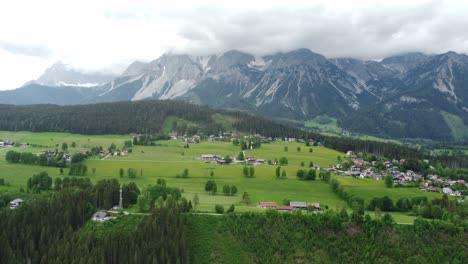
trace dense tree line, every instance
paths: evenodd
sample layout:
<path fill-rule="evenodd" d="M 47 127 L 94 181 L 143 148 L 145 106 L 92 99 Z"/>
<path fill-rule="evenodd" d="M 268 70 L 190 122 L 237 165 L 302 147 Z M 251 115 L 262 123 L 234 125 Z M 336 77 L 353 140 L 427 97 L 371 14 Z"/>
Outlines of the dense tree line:
<path fill-rule="evenodd" d="M 468 253 L 465 249 L 468 236 L 462 229 L 451 224 L 440 220 L 430 221 L 417 219 L 414 225 L 395 225 L 390 215 L 386 214 L 380 219 L 373 220 L 369 215 L 354 217 L 346 212 L 326 211 L 320 214 L 307 214 L 297 213 L 285 214 L 269 209 L 266 214 L 255 214 L 251 213 L 233 214 L 215 218 L 202 215 L 187 215 L 188 229 L 214 226 L 218 227 L 211 237 L 229 238 L 234 237 L 233 242 L 242 249 L 246 257 L 246 261 L 241 261 L 239 256 L 239 263 L 446 263 L 463 263 L 468 257 Z M 216 245 L 203 251 L 191 251 L 191 258 L 199 259 L 201 263 L 217 262 L 213 255 L 222 255 L 221 247 Z"/>
<path fill-rule="evenodd" d="M 31 164 L 43 166 L 58 167 L 64 168 L 66 165 L 66 160 L 63 152 L 58 152 L 58 151 L 46 154 L 35 155 L 35 154 L 28 152 L 17 152 L 13 150 L 9 150 L 6 154 L 5 159 L 7 162 L 12 163 Z"/>
<path fill-rule="evenodd" d="M 188 263 L 187 256 L 187 246 L 184 222 L 178 205 L 170 201 L 154 209 L 150 216 L 142 217 L 142 221 L 136 226 L 134 232 L 128 233 L 118 231 L 105 233 L 99 236 L 92 233 L 83 234 L 79 231 L 85 222 L 89 220 L 96 209 L 93 205 L 94 191 L 90 188 L 81 189 L 75 188 L 67 188 L 53 194 L 50 199 L 40 198 L 15 210 L 5 209 L 0 209 L 0 230 L 0 263 Z"/>

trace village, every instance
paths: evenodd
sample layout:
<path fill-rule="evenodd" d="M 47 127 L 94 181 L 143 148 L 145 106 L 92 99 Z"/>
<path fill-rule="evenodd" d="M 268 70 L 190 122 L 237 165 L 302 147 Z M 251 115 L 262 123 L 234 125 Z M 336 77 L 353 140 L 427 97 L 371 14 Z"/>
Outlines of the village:
<path fill-rule="evenodd" d="M 356 157 L 352 151 L 349 151 L 345 154 L 350 157 L 351 162 L 346 161 L 325 170 L 327 170 L 341 176 L 348 176 L 356 178 L 368 178 L 380 181 L 387 175 L 391 176 L 393 180 L 393 186 L 398 187 L 402 187 L 406 185 L 412 185 L 419 188 L 421 191 L 436 192 L 443 193 L 452 196 L 460 197 L 466 195 L 468 184 L 462 179 L 454 180 L 440 177 L 434 174 L 430 174 L 426 176 L 417 173 L 411 170 L 402 171 L 401 166 L 405 163 L 405 159 L 395 160 L 387 160 L 382 162 L 377 169 L 377 161 L 368 162 L 363 159 Z"/>

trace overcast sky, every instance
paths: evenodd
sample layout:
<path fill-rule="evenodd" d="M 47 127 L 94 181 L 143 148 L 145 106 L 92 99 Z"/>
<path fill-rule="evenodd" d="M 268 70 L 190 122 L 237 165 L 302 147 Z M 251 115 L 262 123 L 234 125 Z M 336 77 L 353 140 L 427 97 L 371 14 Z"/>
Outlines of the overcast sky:
<path fill-rule="evenodd" d="M 148 61 L 155 59 L 165 52 L 200 54 L 213 54 L 235 49 L 259 55 L 305 47 L 329 57 L 349 56 L 364 59 L 380 59 L 386 56 L 413 51 L 429 53 L 441 53 L 451 50 L 461 53 L 468 53 L 468 1 L 427 1 L 405 0 L 369 1 L 270 1 L 253 0 L 243 1 L 192 1 L 146 1 L 92 0 L 67 1 L 29 0 L 0 1 L 0 90 L 17 88 L 29 80 L 36 79 L 48 66 L 60 60 L 78 69 L 90 71 L 102 70 L 118 72 L 134 60 Z"/>

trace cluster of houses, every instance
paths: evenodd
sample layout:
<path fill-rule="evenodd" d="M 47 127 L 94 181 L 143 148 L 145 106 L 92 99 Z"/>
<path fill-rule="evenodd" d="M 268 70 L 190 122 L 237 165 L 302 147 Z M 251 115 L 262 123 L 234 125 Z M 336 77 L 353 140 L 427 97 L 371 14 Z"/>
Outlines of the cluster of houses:
<path fill-rule="evenodd" d="M 187 134 L 181 135 L 174 131 L 169 133 L 169 137 L 174 140 L 176 140 L 188 143 L 197 143 L 202 140 L 206 140 L 212 142 L 218 141 L 229 142 L 236 140 L 247 140 L 253 137 L 259 138 L 261 143 L 270 143 L 274 141 L 295 142 L 305 143 L 305 140 L 303 139 L 276 137 L 275 138 L 271 137 L 266 137 L 260 134 L 245 135 L 243 136 L 236 132 L 228 133 L 220 133 L 217 135 L 205 135 L 201 133 L 198 133 L 189 137 Z M 317 146 L 321 146 L 320 142 L 316 142 L 310 139 L 309 143 Z M 131 134 L 131 136 L 135 136 L 137 134 Z"/>
<path fill-rule="evenodd" d="M 376 180 L 383 180 L 386 175 L 391 175 L 393 178 L 393 183 L 396 185 L 404 185 L 408 183 L 420 182 L 420 185 L 419 189 L 423 191 L 436 192 L 441 192 L 451 196 L 461 196 L 464 194 L 460 191 L 454 190 L 450 187 L 456 184 L 461 184 L 468 188 L 468 184 L 463 180 L 453 180 L 440 178 L 436 175 L 429 175 L 426 177 L 411 170 L 404 171 L 400 171 L 398 165 L 402 165 L 405 161 L 405 159 L 388 161 L 381 162 L 386 169 L 380 172 L 375 168 L 376 164 L 376 161 L 370 162 L 364 161 L 363 159 L 353 158 L 352 161 L 352 165 L 346 170 L 342 169 L 342 164 L 339 164 L 328 169 L 330 171 L 342 176 L 350 176 L 358 178 L 370 178 Z M 349 151 L 345 154 L 350 156 L 354 154 Z"/>
<path fill-rule="evenodd" d="M 468 184 L 462 179 L 458 180 L 454 180 L 442 178 L 440 178 L 436 175 L 428 175 L 422 183 L 419 188 L 419 189 L 423 191 L 434 192 L 441 192 L 450 196 L 454 196 L 459 197 L 463 196 L 462 192 L 458 190 L 453 189 L 459 189 L 464 186 L 464 189 L 468 189 Z"/>
<path fill-rule="evenodd" d="M 221 165 L 222 165 L 226 164 L 226 161 L 222 156 L 214 154 L 204 154 L 200 155 L 200 160 L 204 161 L 206 163 L 215 163 Z M 235 158 L 233 159 L 232 163 L 237 164 L 241 164 L 252 165 L 256 166 L 265 164 L 265 160 L 263 159 L 255 159 L 255 157 L 251 156 L 247 157 L 243 160 L 238 160 Z"/>
<path fill-rule="evenodd" d="M 362 159 L 353 159 L 352 164 L 347 170 L 343 170 L 341 164 L 332 167 L 328 170 L 342 176 L 352 176 L 358 178 L 371 178 L 375 180 L 383 180 L 385 175 L 392 175 L 394 182 L 394 184 L 398 184 L 402 185 L 408 182 L 414 182 L 419 180 L 423 178 L 423 175 L 418 174 L 410 170 L 408 170 L 405 172 L 400 171 L 398 166 L 395 165 L 403 164 L 405 161 L 404 159 L 400 160 L 387 161 L 383 162 L 384 167 L 385 165 L 386 170 L 378 172 L 379 171 L 375 168 L 377 161 L 368 162 Z"/>
<path fill-rule="evenodd" d="M 60 150 L 56 149 L 52 151 L 47 150 L 36 153 L 36 157 L 37 156 L 45 155 L 47 158 L 51 158 L 56 156 L 59 152 L 59 151 Z M 69 153 L 67 152 L 63 154 L 63 158 L 67 161 L 70 162 L 72 158 L 72 155 Z"/>
<path fill-rule="evenodd" d="M 320 204 L 317 202 L 310 202 L 296 201 L 292 201 L 287 205 L 279 205 L 274 202 L 260 202 L 257 206 L 257 208 L 268 209 L 274 209 L 280 211 L 293 211 L 297 210 L 308 211 L 311 209 L 314 211 L 319 211 L 320 209 Z"/>
<path fill-rule="evenodd" d="M 123 156 L 128 155 L 129 151 L 126 149 L 122 149 L 124 150 L 116 150 L 111 152 L 107 150 L 101 150 L 98 152 L 97 153 L 102 159 L 102 157 L 111 156 Z"/>

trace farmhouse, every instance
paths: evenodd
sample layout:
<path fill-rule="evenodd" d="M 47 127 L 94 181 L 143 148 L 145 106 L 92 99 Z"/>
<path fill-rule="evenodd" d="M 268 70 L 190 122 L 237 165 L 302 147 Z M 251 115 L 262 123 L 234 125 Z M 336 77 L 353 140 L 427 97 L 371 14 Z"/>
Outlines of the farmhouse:
<path fill-rule="evenodd" d="M 257 208 L 271 208 L 275 209 L 279 206 L 274 202 L 260 202 L 257 206 Z"/>
<path fill-rule="evenodd" d="M 221 158 L 220 156 L 211 154 L 203 154 L 200 156 L 202 160 L 207 161 L 214 161 Z"/>
<path fill-rule="evenodd" d="M 20 206 L 23 202 L 23 200 L 19 198 L 13 200 L 9 203 L 10 209 L 15 209 Z"/>
<path fill-rule="evenodd" d="M 0 141 L 0 147 L 4 147 L 5 145 L 6 144 L 2 141 Z"/>
<path fill-rule="evenodd" d="M 290 205 L 294 210 L 301 209 L 307 209 L 307 207 L 308 207 L 306 202 L 296 201 L 292 201 L 289 203 L 289 207 Z"/>
<path fill-rule="evenodd" d="M 291 211 L 294 209 L 290 206 L 284 205 L 279 205 L 275 208 L 279 211 Z"/>
<path fill-rule="evenodd" d="M 315 209 L 313 210 L 320 210 L 320 203 L 316 202 L 309 202 L 308 205 L 308 207 L 311 207 Z"/>

